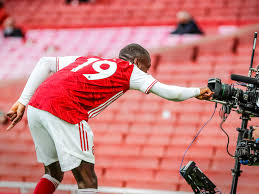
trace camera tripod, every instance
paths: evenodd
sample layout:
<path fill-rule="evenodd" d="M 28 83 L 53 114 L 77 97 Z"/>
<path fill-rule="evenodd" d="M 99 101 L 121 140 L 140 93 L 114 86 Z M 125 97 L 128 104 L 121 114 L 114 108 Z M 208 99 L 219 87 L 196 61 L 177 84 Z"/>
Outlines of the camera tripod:
<path fill-rule="evenodd" d="M 241 165 L 238 156 L 236 159 L 235 157 L 235 162 L 234 169 L 231 169 L 233 178 L 232 181 L 231 190 L 230 194 L 236 194 L 237 187 L 238 181 L 238 179 L 242 172 L 242 170 L 240 170 Z M 245 132 L 247 129 L 248 122 L 250 119 L 249 115 L 243 113 L 240 118 L 241 120 L 242 118 L 241 128 L 237 128 L 238 134 L 237 142 L 236 146 L 236 150 L 235 153 L 237 152 L 237 148 L 239 143 L 243 138 L 243 136 Z"/>

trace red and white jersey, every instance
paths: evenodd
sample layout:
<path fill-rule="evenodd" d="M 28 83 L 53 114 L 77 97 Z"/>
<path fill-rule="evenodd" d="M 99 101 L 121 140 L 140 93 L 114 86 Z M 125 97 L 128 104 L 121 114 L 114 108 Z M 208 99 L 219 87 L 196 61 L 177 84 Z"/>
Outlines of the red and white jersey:
<path fill-rule="evenodd" d="M 143 72 L 136 66 L 126 61 L 119 59 L 105 59 L 98 57 L 61 57 L 57 59 L 57 72 L 44 81 L 37 89 L 31 99 L 29 105 L 39 109 L 44 110 L 72 124 L 77 124 L 83 120 L 88 121 L 88 119 L 96 116 L 104 109 L 121 96 L 129 89 L 135 89 L 147 93 L 157 81 L 150 75 Z"/>

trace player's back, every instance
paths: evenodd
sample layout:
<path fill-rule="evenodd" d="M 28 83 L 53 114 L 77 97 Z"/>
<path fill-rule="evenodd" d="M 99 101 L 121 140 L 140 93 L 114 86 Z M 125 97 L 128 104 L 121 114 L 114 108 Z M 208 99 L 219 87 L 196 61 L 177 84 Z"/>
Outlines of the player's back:
<path fill-rule="evenodd" d="M 38 87 L 30 102 L 30 105 L 49 112 L 54 115 L 70 123 L 75 124 L 81 121 L 95 116 L 129 89 L 130 82 L 130 78 L 134 65 L 126 61 L 119 59 L 104 59 L 97 57 L 78 57 L 75 61 L 51 76 Z"/>

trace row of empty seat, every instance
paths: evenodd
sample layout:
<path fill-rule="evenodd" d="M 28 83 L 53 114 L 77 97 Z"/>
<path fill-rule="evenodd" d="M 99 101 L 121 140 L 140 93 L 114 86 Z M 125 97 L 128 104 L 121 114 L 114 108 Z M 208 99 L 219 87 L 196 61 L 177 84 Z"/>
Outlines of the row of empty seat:
<path fill-rule="evenodd" d="M 176 13 L 181 10 L 189 11 L 198 21 L 203 27 L 227 24 L 230 25 L 239 25 L 255 23 L 259 21 L 258 9 L 259 3 L 255 0 L 242 0 L 232 1 L 228 0 L 214 1 L 204 1 L 200 0 L 194 1 L 170 1 L 166 0 L 154 1 L 147 0 L 149 1 L 115 0 L 96 0 L 96 3 L 90 3 L 78 6 L 65 5 L 64 0 L 52 1 L 44 1 L 38 0 L 33 2 L 28 0 L 24 1 L 14 0 L 6 1 L 6 8 L 9 13 L 14 16 L 18 23 L 26 28 L 44 28 L 51 27 L 55 28 L 70 27 L 84 27 L 123 26 L 156 25 L 169 25 L 176 24 Z"/>
<path fill-rule="evenodd" d="M 191 43 L 200 39 L 202 37 L 196 35 L 174 36 L 169 34 L 172 29 L 170 26 L 161 26 L 157 27 L 136 27 L 114 28 L 98 28 L 94 29 L 90 28 L 81 29 L 59 30 L 31 30 L 27 32 L 27 37 L 26 41 L 17 39 L 5 39 L 0 36 L 0 44 L 5 45 L 0 48 L 0 58 L 3 58 L 0 75 L 1 79 L 7 79 L 20 77 L 24 75 L 28 76 L 34 66 L 41 56 L 46 56 L 97 55 L 105 57 L 116 57 L 120 49 L 126 45 L 134 42 L 140 44 L 148 49 L 164 46 L 180 45 L 187 43 Z M 194 51 L 190 49 L 181 50 L 177 52 L 172 52 L 162 58 L 168 58 L 169 63 L 165 62 L 163 66 L 160 66 L 157 70 L 158 79 L 170 79 L 173 81 L 181 80 L 185 85 L 193 84 L 193 80 L 200 81 L 204 79 L 208 73 L 212 76 L 221 72 L 228 73 L 230 70 L 236 72 L 245 70 L 250 60 L 250 54 L 251 50 L 250 45 L 244 47 L 241 43 L 236 52 L 228 56 L 221 56 L 223 51 L 230 52 L 233 45 L 233 40 L 229 40 L 224 46 L 217 44 L 216 47 L 208 47 L 204 46 L 199 48 L 198 57 L 196 61 L 185 61 L 181 62 L 182 58 L 186 58 L 191 59 Z M 176 74 L 186 71 L 191 72 L 195 78 L 191 80 L 182 80 L 181 78 L 182 74 Z M 219 32 L 224 34 L 237 29 L 232 26 L 223 26 L 217 29 Z M 176 62 L 180 60 L 179 65 L 172 66 L 171 63 L 172 60 Z M 236 65 L 225 65 L 230 63 Z M 221 48 L 212 50 L 211 48 Z M 217 54 L 221 57 L 216 57 Z M 256 63 L 257 58 L 254 59 Z M 25 66 L 28 68 L 23 68 Z"/>

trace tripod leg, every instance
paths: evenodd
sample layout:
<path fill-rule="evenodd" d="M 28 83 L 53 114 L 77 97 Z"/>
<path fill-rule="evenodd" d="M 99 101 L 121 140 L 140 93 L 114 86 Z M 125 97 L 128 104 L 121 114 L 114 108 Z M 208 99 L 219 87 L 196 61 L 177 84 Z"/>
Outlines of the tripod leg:
<path fill-rule="evenodd" d="M 236 158 L 235 161 L 235 165 L 233 170 L 232 168 L 232 177 L 233 175 L 231 190 L 230 194 L 236 194 L 238 179 L 241 174 L 240 165 L 241 167 L 240 163 L 239 158 Z M 242 113 L 241 120 L 242 118 L 241 128 L 237 128 L 238 133 L 238 137 L 236 147 L 236 149 L 238 145 L 241 140 L 242 140 L 244 131 L 246 130 L 249 118 L 247 115 L 243 114 Z M 235 152 L 236 153 L 237 149 Z"/>
<path fill-rule="evenodd" d="M 241 174 L 242 171 L 240 169 L 240 163 L 238 159 L 237 160 L 236 158 L 235 163 L 234 169 L 231 169 L 233 178 L 232 181 L 231 191 L 230 194 L 236 194 L 238 179 Z"/>

